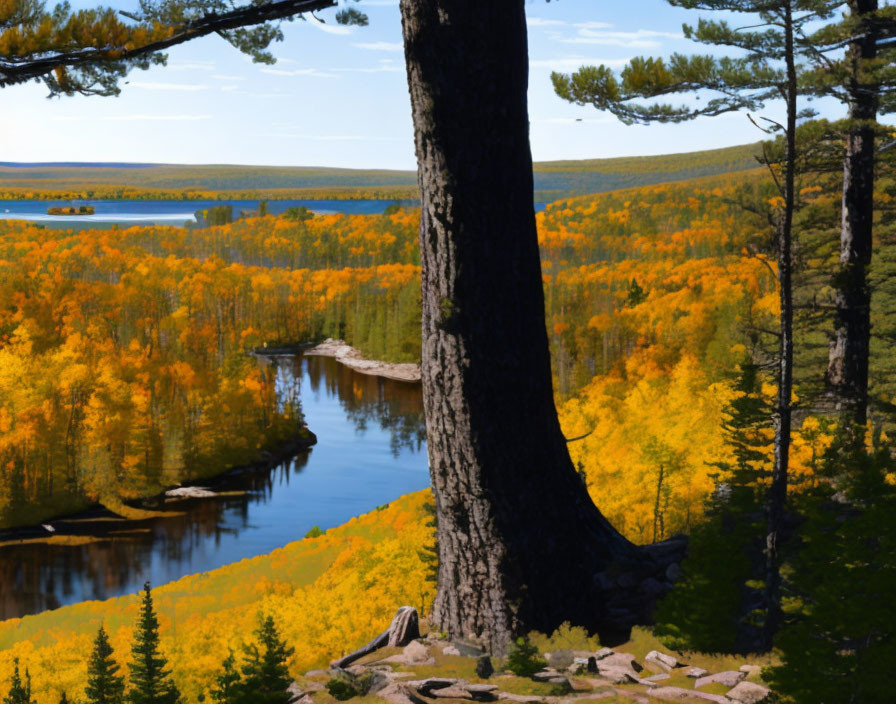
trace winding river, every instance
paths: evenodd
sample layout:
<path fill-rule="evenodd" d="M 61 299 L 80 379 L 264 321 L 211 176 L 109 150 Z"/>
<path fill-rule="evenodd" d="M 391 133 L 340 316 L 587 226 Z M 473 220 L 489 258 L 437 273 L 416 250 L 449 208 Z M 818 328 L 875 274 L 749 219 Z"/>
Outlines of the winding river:
<path fill-rule="evenodd" d="M 276 364 L 281 394 L 298 394 L 308 426 L 318 437 L 316 446 L 272 470 L 235 473 L 218 479 L 211 487 L 227 496 L 166 502 L 170 516 L 118 523 L 103 509 L 77 518 L 77 532 L 86 537 L 83 544 L 65 545 L 38 543 L 0 545 L 0 621 L 87 600 L 104 599 L 137 591 L 147 579 L 157 585 L 270 551 L 303 536 L 315 525 L 325 530 L 409 492 L 425 488 L 429 483 L 420 385 L 359 374 L 330 358 L 297 356 L 264 359 L 259 363 Z"/>

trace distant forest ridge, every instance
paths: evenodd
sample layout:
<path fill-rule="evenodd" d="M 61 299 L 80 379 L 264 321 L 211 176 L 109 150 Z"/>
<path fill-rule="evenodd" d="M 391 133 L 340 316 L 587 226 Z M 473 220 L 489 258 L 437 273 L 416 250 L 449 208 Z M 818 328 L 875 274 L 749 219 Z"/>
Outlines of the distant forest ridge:
<path fill-rule="evenodd" d="M 108 197 L 109 186 L 128 187 L 121 197 L 130 197 L 135 189 L 170 193 L 177 190 L 236 191 L 271 189 L 270 198 L 287 197 L 283 190 L 313 189 L 317 191 L 328 189 L 358 189 L 358 198 L 373 188 L 392 187 L 416 188 L 416 171 L 368 170 L 321 167 L 301 167 L 108 163 L 24 163 L 0 162 L 0 190 L 25 189 L 42 192 L 82 191 L 95 184 L 98 197 Z M 602 192 L 624 188 L 753 169 L 757 166 L 758 144 L 751 144 L 712 150 L 677 154 L 570 161 L 539 162 L 534 165 L 536 200 L 551 200 L 572 195 Z M 23 191 L 14 197 L 28 197 Z"/>

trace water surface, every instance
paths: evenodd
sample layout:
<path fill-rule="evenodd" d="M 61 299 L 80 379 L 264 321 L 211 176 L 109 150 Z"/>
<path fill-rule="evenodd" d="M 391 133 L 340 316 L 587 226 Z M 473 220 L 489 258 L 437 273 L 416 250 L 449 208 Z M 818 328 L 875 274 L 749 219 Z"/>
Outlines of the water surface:
<path fill-rule="evenodd" d="M 75 524 L 84 534 L 100 534 L 100 540 L 82 546 L 61 546 L 42 544 L 0 545 L 0 619 L 16 617 L 90 599 L 104 599 L 134 592 L 147 580 L 157 585 L 270 551 L 303 536 L 314 525 L 326 530 L 409 492 L 429 486 L 420 385 L 359 374 L 327 357 L 263 359 L 261 363 L 277 364 L 281 394 L 298 393 L 308 426 L 318 437 L 316 446 L 274 469 L 231 476 L 212 486 L 217 490 L 245 490 L 245 495 L 167 503 L 165 509 L 177 509 L 182 515 L 125 523 L 116 529 L 137 530 L 127 535 L 109 536 L 108 514 L 99 511 Z M 70 530 L 72 524 L 57 520 L 56 528 Z"/>
<path fill-rule="evenodd" d="M 123 226 L 146 225 L 165 225 L 182 226 L 189 222 L 195 222 L 194 212 L 221 205 L 232 205 L 235 219 L 243 211 L 253 211 L 258 208 L 259 200 L 211 200 L 207 201 L 145 200 L 0 200 L 0 219 L 17 219 L 37 222 L 45 226 L 62 228 L 79 227 L 107 227 L 113 224 Z M 408 207 L 417 205 L 415 201 L 375 200 L 267 200 L 269 214 L 280 214 L 293 207 L 306 207 L 318 213 L 380 214 L 391 204 L 398 203 Z M 51 206 L 66 207 L 91 204 L 95 209 L 95 214 L 79 216 L 48 215 L 47 211 Z"/>

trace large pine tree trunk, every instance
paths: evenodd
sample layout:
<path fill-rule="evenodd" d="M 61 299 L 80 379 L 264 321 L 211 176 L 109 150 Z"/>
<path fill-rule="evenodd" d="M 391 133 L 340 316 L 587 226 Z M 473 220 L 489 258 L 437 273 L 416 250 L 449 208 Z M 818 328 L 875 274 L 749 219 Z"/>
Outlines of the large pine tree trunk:
<path fill-rule="evenodd" d="M 524 0 L 484 3 L 477 0 L 402 0 L 401 8 L 422 202 L 421 234 L 423 321 L 422 371 L 431 477 L 436 501 L 440 556 L 438 591 L 432 614 L 435 626 L 453 636 L 478 639 L 496 653 L 503 650 L 511 637 L 532 629 L 551 631 L 564 621 L 584 625 L 610 639 L 624 635 L 633 623 L 646 620 L 655 598 L 667 590 L 686 545 L 682 539 L 640 549 L 621 537 L 597 510 L 572 466 L 554 406 L 539 255 L 533 208 L 533 181 L 527 110 L 528 63 Z"/>
<path fill-rule="evenodd" d="M 843 184 L 840 267 L 834 281 L 836 310 L 834 335 L 830 347 L 827 379 L 847 424 L 860 426 L 866 424 L 868 400 L 868 368 L 871 326 L 870 319 L 871 291 L 868 279 L 868 269 L 872 259 L 873 205 L 875 166 L 875 136 L 873 124 L 877 117 L 878 88 L 863 77 L 862 65 L 877 55 L 877 39 L 870 29 L 858 35 L 847 51 L 852 64 L 852 77 L 848 85 L 850 130 L 847 137 Z M 878 9 L 878 0 L 849 0 L 852 16 L 866 17 Z"/>

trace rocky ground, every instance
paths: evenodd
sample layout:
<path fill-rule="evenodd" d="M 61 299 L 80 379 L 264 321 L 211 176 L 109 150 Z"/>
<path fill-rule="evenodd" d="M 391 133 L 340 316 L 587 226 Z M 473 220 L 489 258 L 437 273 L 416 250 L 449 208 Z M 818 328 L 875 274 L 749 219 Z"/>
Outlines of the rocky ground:
<path fill-rule="evenodd" d="M 357 692 L 352 701 L 367 704 L 448 704 L 464 702 L 505 702 L 543 704 L 588 704 L 593 701 L 650 704 L 661 702 L 736 704 L 766 704 L 774 701 L 774 696 L 761 680 L 761 666 L 745 660 L 738 668 L 733 658 L 711 658 L 652 650 L 638 658 L 625 648 L 588 650 L 561 649 L 543 653 L 548 666 L 530 678 L 518 677 L 503 669 L 504 661 L 488 657 L 467 643 L 446 641 L 432 635 L 412 641 L 402 648 L 381 648 L 345 668 L 311 671 L 293 685 L 295 704 L 333 704 L 332 690 L 347 697 L 330 683 L 334 680 L 344 683 Z M 727 666 L 735 669 L 707 668 L 712 664 Z M 496 671 L 489 675 L 490 665 Z"/>
<path fill-rule="evenodd" d="M 342 341 L 329 338 L 323 342 L 304 351 L 304 355 L 312 355 L 332 357 L 341 363 L 360 373 L 393 379 L 401 381 L 416 382 L 421 380 L 420 365 L 411 363 L 397 364 L 365 359 L 360 351 Z"/>

